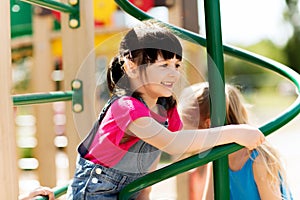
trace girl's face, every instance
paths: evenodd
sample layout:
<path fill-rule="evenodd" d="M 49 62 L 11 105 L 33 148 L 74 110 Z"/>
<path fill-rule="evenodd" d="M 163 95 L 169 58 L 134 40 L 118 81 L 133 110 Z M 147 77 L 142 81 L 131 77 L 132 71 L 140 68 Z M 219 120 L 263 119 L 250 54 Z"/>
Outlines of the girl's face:
<path fill-rule="evenodd" d="M 178 80 L 180 76 L 180 71 L 181 61 L 175 58 L 175 56 L 171 59 L 165 60 L 162 56 L 158 55 L 157 61 L 146 68 L 145 78 L 143 76 L 144 82 L 143 88 L 146 90 L 142 93 L 146 94 L 145 93 L 153 98 L 164 97 L 168 97 L 172 95 L 174 85 Z"/>

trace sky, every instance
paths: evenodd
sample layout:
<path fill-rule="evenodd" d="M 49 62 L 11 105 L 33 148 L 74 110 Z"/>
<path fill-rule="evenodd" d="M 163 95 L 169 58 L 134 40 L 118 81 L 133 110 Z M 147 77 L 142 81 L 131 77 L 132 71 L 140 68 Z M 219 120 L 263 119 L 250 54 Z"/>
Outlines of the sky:
<path fill-rule="evenodd" d="M 283 12 L 286 7 L 284 0 L 220 0 L 220 6 L 222 30 L 223 42 L 225 43 L 234 44 L 249 45 L 257 42 L 262 39 L 269 39 L 278 45 L 283 45 L 286 43 L 292 32 L 292 28 L 284 20 Z M 203 0 L 198 0 L 200 26 L 205 28 L 204 21 Z M 205 29 L 201 29 L 199 33 L 205 34 Z"/>

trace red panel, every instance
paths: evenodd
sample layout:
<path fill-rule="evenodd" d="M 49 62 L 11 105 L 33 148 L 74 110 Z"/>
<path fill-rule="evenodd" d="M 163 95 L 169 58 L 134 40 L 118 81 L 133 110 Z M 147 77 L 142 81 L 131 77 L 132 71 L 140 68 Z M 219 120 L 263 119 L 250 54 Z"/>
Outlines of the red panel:
<path fill-rule="evenodd" d="M 153 6 L 154 8 L 154 0 L 129 0 L 129 2 L 130 2 L 140 9 L 146 12 L 152 8 Z"/>

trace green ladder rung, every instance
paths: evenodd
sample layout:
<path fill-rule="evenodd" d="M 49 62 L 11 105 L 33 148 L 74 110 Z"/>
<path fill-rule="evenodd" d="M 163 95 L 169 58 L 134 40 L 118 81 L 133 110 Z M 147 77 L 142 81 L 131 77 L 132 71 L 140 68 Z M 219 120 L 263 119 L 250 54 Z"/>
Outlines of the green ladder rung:
<path fill-rule="evenodd" d="M 60 101 L 68 101 L 72 100 L 72 97 L 74 93 L 73 91 L 67 91 L 65 92 L 59 91 L 56 92 L 40 93 L 25 94 L 19 95 L 14 95 L 13 98 L 13 102 L 15 106 L 29 105 L 32 104 L 48 103 Z"/>
<path fill-rule="evenodd" d="M 35 93 L 27 94 L 13 95 L 13 104 L 16 106 L 28 105 L 35 104 L 48 103 L 60 101 L 72 101 L 72 105 L 73 111 L 77 113 L 82 112 L 84 108 L 83 103 L 83 85 L 81 80 L 76 79 L 74 80 L 73 80 L 71 85 L 72 87 L 72 91 L 58 91 L 43 93 Z"/>

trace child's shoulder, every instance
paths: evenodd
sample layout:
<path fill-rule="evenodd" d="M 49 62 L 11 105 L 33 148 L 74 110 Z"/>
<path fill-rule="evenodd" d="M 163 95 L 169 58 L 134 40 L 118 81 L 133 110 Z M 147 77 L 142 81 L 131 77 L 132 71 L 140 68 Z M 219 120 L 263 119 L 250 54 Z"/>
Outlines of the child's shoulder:
<path fill-rule="evenodd" d="M 112 107 L 116 108 L 117 107 L 121 109 L 123 108 L 128 109 L 139 109 L 143 108 L 143 109 L 147 108 L 143 102 L 131 96 L 121 96 L 113 102 Z"/>
<path fill-rule="evenodd" d="M 261 154 L 257 153 L 257 154 L 254 159 L 253 166 L 253 170 L 254 174 L 259 174 L 259 178 L 264 178 L 266 177 L 268 172 L 267 173 L 266 162 L 266 158 Z"/>
<path fill-rule="evenodd" d="M 116 102 L 122 103 L 126 103 L 131 102 L 136 104 L 136 103 L 140 104 L 144 102 L 142 102 L 136 98 L 131 96 L 124 95 L 119 97 L 116 99 Z"/>
<path fill-rule="evenodd" d="M 264 160 L 265 162 L 263 155 L 259 153 L 260 152 L 256 149 L 255 149 L 251 152 L 250 156 L 250 160 L 251 158 L 254 162 L 253 161 L 253 166 L 256 167 L 263 165 L 264 165 Z"/>

